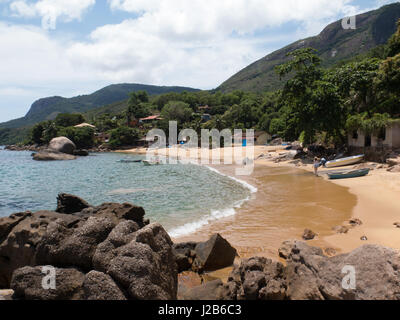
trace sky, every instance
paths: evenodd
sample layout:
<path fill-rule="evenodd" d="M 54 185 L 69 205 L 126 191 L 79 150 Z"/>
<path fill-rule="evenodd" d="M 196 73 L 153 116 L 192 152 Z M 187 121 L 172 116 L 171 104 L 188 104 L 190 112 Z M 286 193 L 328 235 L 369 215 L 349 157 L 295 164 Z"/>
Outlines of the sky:
<path fill-rule="evenodd" d="M 40 98 L 51 96 L 71 97 L 82 94 L 89 94 L 110 84 L 121 83 L 138 83 L 158 85 L 175 85 L 206 89 L 214 88 L 251 63 L 278 49 L 299 39 L 319 34 L 326 25 L 344 17 L 375 9 L 385 4 L 396 2 L 388 0 L 37 0 L 0 0 L 0 122 L 11 120 L 25 115 L 34 101 Z"/>

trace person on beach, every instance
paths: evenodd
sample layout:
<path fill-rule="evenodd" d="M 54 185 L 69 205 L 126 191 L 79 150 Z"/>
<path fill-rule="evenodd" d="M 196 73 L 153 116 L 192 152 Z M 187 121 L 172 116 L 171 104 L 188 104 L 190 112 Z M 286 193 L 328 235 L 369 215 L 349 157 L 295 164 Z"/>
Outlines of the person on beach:
<path fill-rule="evenodd" d="M 314 159 L 314 172 L 315 176 L 318 176 L 318 170 L 321 164 L 318 158 L 316 156 Z"/>

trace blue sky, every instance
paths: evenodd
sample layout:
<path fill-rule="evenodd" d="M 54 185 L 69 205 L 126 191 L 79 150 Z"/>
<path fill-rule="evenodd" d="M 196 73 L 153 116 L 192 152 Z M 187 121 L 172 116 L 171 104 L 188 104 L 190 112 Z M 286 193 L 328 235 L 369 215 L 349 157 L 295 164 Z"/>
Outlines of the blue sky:
<path fill-rule="evenodd" d="M 0 122 L 24 116 L 33 102 L 38 98 L 57 95 L 68 97 L 90 93 L 109 84 L 126 82 L 162 85 L 179 85 L 207 89 L 214 88 L 242 68 L 273 51 L 301 38 L 317 35 L 327 24 L 343 17 L 374 9 L 398 1 L 371 0 L 167 0 L 0 0 Z"/>

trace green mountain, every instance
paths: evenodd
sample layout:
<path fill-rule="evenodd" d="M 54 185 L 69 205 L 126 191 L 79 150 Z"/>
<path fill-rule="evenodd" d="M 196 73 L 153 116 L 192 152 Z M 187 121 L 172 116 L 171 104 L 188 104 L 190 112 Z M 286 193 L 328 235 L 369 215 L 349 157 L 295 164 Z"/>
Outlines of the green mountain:
<path fill-rule="evenodd" d="M 24 139 L 30 127 L 36 123 L 46 120 L 52 120 L 60 113 L 83 113 L 100 107 L 118 104 L 122 101 L 126 101 L 130 92 L 144 90 L 150 95 L 156 95 L 171 92 L 175 92 L 180 93 L 184 91 L 192 92 L 198 90 L 193 88 L 173 86 L 157 86 L 138 84 L 116 84 L 108 86 L 89 95 L 83 95 L 71 98 L 66 98 L 57 96 L 40 99 L 34 102 L 25 117 L 20 118 L 6 122 L 0 124 L 0 144 L 8 144 L 20 142 Z"/>
<path fill-rule="evenodd" d="M 272 53 L 248 66 L 222 84 L 216 89 L 225 92 L 236 90 L 241 90 L 258 92 L 275 90 L 281 88 L 284 82 L 279 79 L 274 70 L 276 66 L 281 64 L 287 60 L 286 54 L 294 50 L 306 47 L 311 47 L 317 50 L 320 56 L 323 60 L 323 66 L 328 67 L 332 66 L 341 61 L 353 58 L 358 55 L 366 53 L 376 47 L 385 43 L 396 30 L 396 23 L 400 18 L 400 3 L 396 3 L 384 6 L 379 9 L 358 15 L 356 18 L 356 30 L 351 29 L 345 30 L 342 26 L 341 20 L 328 25 L 318 36 L 312 37 L 298 41 Z"/>

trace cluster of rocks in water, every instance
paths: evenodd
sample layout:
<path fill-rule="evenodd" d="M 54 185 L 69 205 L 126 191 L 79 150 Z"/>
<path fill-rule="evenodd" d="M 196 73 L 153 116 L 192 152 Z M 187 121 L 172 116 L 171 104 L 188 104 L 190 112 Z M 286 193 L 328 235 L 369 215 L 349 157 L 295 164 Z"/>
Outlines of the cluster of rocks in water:
<path fill-rule="evenodd" d="M 161 225 L 145 219 L 145 209 L 129 204 L 105 203 L 99 206 L 92 206 L 74 195 L 62 194 L 58 198 L 56 211 L 22 212 L 0 219 L 0 289 L 13 289 L 12 299 L 75 300 L 156 300 L 175 300 L 178 296 L 178 274 L 187 271 L 202 273 L 232 266 L 237 255 L 236 250 L 218 233 L 205 242 L 174 243 Z M 311 247 L 302 241 L 286 241 L 279 250 L 280 256 L 286 260 L 285 264 L 265 258 L 256 257 L 241 260 L 240 264 L 235 265 L 227 283 L 216 280 L 188 289 L 182 295 L 184 299 L 250 300 L 319 299 L 400 299 L 400 253 L 396 250 L 370 245 L 364 246 L 350 253 L 329 258 L 319 248 Z M 54 266 L 56 273 L 56 289 L 44 289 L 42 285 L 44 275 L 43 267 Z M 343 289 L 344 266 L 352 266 L 356 271 L 356 289 Z"/>
<path fill-rule="evenodd" d="M 45 161 L 68 160 L 73 160 L 80 156 L 88 156 L 90 152 L 107 152 L 111 151 L 107 147 L 101 146 L 88 150 L 84 149 L 77 149 L 76 145 L 69 139 L 65 137 L 58 137 L 51 140 L 48 146 L 32 145 L 10 145 L 5 147 L 5 150 L 14 151 L 32 151 L 32 159 L 39 161 Z"/>

